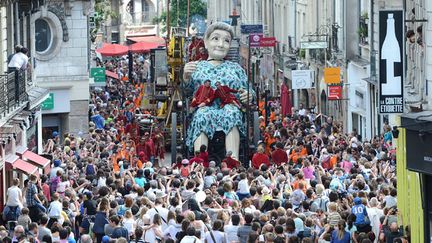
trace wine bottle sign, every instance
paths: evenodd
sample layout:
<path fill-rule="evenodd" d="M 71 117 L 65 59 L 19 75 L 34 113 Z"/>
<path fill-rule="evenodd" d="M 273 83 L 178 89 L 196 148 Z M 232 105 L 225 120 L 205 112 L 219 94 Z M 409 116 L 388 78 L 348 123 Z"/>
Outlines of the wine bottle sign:
<path fill-rule="evenodd" d="M 396 10 L 394 11 L 380 11 L 379 16 L 380 46 L 380 72 L 379 79 L 380 87 L 379 113 L 403 113 L 403 60 L 402 56 L 403 50 L 403 35 L 404 31 L 403 18 L 403 10 Z"/>

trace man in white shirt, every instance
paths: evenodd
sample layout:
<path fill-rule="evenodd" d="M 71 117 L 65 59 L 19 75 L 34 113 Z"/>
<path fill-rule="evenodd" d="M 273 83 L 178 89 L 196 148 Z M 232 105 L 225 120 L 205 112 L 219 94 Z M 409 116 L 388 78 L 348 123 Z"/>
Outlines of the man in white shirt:
<path fill-rule="evenodd" d="M 28 65 L 28 57 L 27 55 L 28 49 L 24 47 L 22 49 L 14 55 L 13 56 L 10 61 L 8 65 L 8 69 L 11 71 L 20 70 L 26 70 Z"/>
<path fill-rule="evenodd" d="M 226 234 L 227 238 L 227 242 L 239 242 L 239 239 L 237 234 L 240 222 L 240 216 L 237 214 L 233 214 L 231 217 L 231 222 L 232 224 L 224 226 L 224 231 Z"/>
<path fill-rule="evenodd" d="M 48 215 L 49 219 L 48 228 L 50 228 L 53 223 L 58 221 L 60 219 L 62 210 L 62 204 L 59 200 L 59 193 L 54 193 L 52 197 L 52 201 L 53 200 L 50 204 L 49 208 L 48 209 Z"/>
<path fill-rule="evenodd" d="M 223 230 L 223 222 L 220 220 L 215 220 L 213 224 L 213 229 L 210 231 L 206 232 L 205 237 L 205 242 L 210 243 L 228 243 L 227 236 Z"/>
<path fill-rule="evenodd" d="M 169 210 L 168 209 L 163 207 L 163 203 L 164 197 L 158 197 L 155 199 L 155 203 L 154 207 L 147 211 L 146 215 L 148 215 L 150 219 L 151 223 L 153 223 L 153 219 L 155 214 L 159 214 L 160 218 L 161 216 L 162 224 L 162 231 L 164 231 L 168 228 L 167 219 Z"/>
<path fill-rule="evenodd" d="M 23 201 L 22 192 L 20 188 L 18 187 L 20 183 L 20 179 L 16 178 L 13 180 L 13 184 L 7 191 L 7 197 L 6 206 L 3 211 L 3 218 L 5 221 L 8 214 L 9 214 L 10 210 L 16 210 L 15 212 L 16 217 L 18 217 L 20 211 L 23 206 Z"/>

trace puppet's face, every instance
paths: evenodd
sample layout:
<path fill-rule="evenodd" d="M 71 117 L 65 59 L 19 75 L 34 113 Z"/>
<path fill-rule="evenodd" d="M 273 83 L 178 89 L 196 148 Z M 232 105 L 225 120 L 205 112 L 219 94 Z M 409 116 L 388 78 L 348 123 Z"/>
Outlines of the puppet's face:
<path fill-rule="evenodd" d="M 209 59 L 221 60 L 224 59 L 228 52 L 231 44 L 231 36 L 229 32 L 222 30 L 216 29 L 210 34 L 209 38 L 205 40 L 205 45 L 208 51 Z"/>

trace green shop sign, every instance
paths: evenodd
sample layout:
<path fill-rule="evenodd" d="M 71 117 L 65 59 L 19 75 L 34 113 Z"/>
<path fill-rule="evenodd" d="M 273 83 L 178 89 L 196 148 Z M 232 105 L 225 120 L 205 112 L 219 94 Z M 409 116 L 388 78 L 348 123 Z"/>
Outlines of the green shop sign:
<path fill-rule="evenodd" d="M 91 68 L 90 75 L 91 78 L 93 78 L 95 83 L 105 83 L 106 81 L 106 79 L 105 68 Z"/>
<path fill-rule="evenodd" d="M 49 93 L 49 95 L 42 104 L 41 106 L 42 110 L 50 110 L 54 109 L 54 93 Z"/>

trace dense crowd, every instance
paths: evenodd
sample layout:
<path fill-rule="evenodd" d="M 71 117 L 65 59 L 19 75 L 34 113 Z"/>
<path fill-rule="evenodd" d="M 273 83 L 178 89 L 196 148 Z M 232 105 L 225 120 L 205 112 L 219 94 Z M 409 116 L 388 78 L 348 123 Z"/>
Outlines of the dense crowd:
<path fill-rule="evenodd" d="M 396 159 L 390 130 L 387 126 L 382 135 L 366 141 L 354 131 L 344 135 L 342 124 L 322 115 L 317 115 L 302 106 L 283 117 L 280 113 L 280 106 L 276 101 L 267 119 L 260 117 L 261 140 L 249 166 L 244 167 L 229 151 L 223 161 L 210 161 L 205 144 L 190 159 L 180 156 L 167 167 L 163 162 L 163 134 L 159 129 L 143 132 L 136 118 L 149 112 L 140 108 L 147 74 L 138 72 L 146 63 L 145 58 L 134 62 L 133 82 L 128 81 L 127 60 L 112 60 L 99 64 L 120 75 L 120 80 L 109 79 L 105 88 L 92 90 L 89 113 L 90 126 L 88 137 L 81 134 L 53 134 L 43 149 L 53 157 L 50 174 L 39 176 L 32 175 L 24 182 L 14 178 L 13 185 L 7 191 L 7 201 L 3 216 L 4 224 L 0 228 L 0 237 L 2 242 L 167 242 L 193 243 L 258 242 L 292 243 L 325 242 L 409 242 L 409 228 L 402 228 L 402 216 L 398 213 L 395 168 Z"/>

